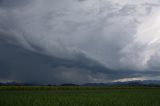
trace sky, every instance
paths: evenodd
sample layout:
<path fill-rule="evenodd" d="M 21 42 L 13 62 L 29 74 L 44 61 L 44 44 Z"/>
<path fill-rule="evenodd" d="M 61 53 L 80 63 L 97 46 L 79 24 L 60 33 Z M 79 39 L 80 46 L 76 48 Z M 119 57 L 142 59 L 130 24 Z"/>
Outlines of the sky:
<path fill-rule="evenodd" d="M 103 83 L 121 81 L 148 80 L 160 80 L 160 12 L 160 0 L 0 0 L 0 82 L 16 81 L 19 82 L 30 82 L 48 84 L 77 83 L 75 84 L 92 83 Z"/>

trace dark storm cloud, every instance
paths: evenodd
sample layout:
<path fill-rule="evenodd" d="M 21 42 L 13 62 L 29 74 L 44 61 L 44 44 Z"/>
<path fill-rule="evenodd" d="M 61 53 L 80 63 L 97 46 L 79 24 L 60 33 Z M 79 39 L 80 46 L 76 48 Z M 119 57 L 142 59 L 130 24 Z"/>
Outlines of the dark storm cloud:
<path fill-rule="evenodd" d="M 15 1 L 11 0 L 0 0 L 0 8 L 12 8 L 10 9 L 14 8 L 18 8 L 20 5 L 20 7 L 25 5 L 29 3 L 31 1 L 29 0 L 13 0 Z"/>
<path fill-rule="evenodd" d="M 141 78 L 146 79 L 154 77 L 159 78 L 159 60 L 156 59 L 159 58 L 159 34 L 157 22 L 160 22 L 157 17 L 159 17 L 159 12 L 155 12 L 155 10 L 160 10 L 158 5 L 159 1 L 155 0 L 151 1 L 147 0 L 137 1 L 123 0 L 123 2 L 116 0 L 111 1 L 107 0 L 68 0 L 66 3 L 66 0 L 0 0 L 0 80 L 15 80 L 25 82 L 57 83 L 71 82 L 75 83 L 94 82 L 105 82 L 131 78 Z M 149 29 L 145 26 L 151 26 Z M 151 20 L 156 20 L 155 22 Z"/>
<path fill-rule="evenodd" d="M 2 81 L 9 81 L 7 80 L 14 81 L 28 82 L 49 83 L 55 84 L 66 83 L 77 83 L 98 82 L 107 82 L 118 79 L 125 78 L 141 77 L 146 76 L 150 77 L 157 76 L 160 74 L 159 70 L 154 72 L 150 71 L 147 71 L 143 72 L 127 70 L 126 71 L 114 70 L 109 69 L 103 66 L 95 61 L 88 59 L 84 56 L 80 56 L 78 60 L 69 60 L 53 57 L 52 57 L 34 52 L 29 51 L 20 47 L 9 44 L 2 41 L 1 40 L 0 47 L 0 68 L 1 66 L 0 72 L 0 76 Z"/>

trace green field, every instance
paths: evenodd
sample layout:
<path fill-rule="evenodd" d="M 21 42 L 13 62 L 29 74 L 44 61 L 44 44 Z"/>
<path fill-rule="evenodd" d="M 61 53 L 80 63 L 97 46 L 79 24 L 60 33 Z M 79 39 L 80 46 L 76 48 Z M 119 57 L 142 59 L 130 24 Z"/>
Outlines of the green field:
<path fill-rule="evenodd" d="M 9 87 L 4 86 L 0 86 L 0 106 L 160 106 L 160 88 L 152 87 L 153 88 L 145 87 L 49 87 L 45 86 L 31 87 L 25 87 L 7 86 Z"/>

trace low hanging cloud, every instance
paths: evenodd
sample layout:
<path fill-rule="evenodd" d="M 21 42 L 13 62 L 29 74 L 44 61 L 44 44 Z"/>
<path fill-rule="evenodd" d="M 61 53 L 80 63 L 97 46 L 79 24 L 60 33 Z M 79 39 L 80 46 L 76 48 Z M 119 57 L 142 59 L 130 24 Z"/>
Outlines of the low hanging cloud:
<path fill-rule="evenodd" d="M 118 0 L 67 0 L 69 1 L 61 0 L 13 0 L 15 1 L 7 0 L 0 0 L 0 81 L 14 80 L 24 82 L 56 83 L 56 84 L 68 82 L 76 83 L 95 82 L 105 82 L 129 79 L 154 79 L 152 78 L 159 79 L 158 73 L 159 74 L 160 64 L 159 60 L 160 56 L 159 52 L 160 34 L 159 28 L 160 20 L 160 2 L 157 0 L 143 0 L 139 1 L 123 0 L 121 2 Z"/>

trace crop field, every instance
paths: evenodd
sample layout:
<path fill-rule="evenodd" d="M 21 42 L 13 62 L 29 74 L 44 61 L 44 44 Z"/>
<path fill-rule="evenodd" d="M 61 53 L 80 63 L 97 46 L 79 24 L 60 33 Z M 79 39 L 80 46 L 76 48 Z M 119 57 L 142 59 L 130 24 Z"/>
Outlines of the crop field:
<path fill-rule="evenodd" d="M 0 106 L 160 106 L 160 88 L 156 87 L 59 87 L 39 86 L 32 87 L 20 86 L 0 86 Z"/>

